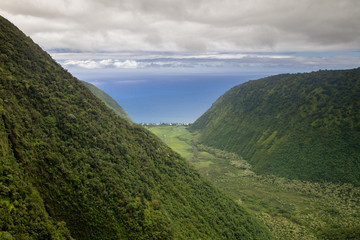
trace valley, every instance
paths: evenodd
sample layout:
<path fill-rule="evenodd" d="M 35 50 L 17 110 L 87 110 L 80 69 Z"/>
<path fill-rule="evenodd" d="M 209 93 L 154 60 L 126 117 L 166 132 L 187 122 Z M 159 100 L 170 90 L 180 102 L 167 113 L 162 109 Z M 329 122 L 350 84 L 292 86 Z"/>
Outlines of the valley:
<path fill-rule="evenodd" d="M 0 239 L 88 239 L 95 240 L 134 239 L 138 240 L 163 239 L 273 239 L 272 235 L 265 226 L 245 209 L 228 196 L 223 194 L 208 180 L 203 177 L 184 159 L 143 127 L 126 120 L 127 113 L 106 94 L 91 86 L 87 86 L 72 75 L 8 20 L 0 16 Z"/>
<path fill-rule="evenodd" d="M 230 89 L 214 102 L 210 108 L 190 126 L 161 125 L 144 127 L 132 120 L 123 108 L 109 95 L 93 85 L 80 81 L 9 21 L 0 16 L 0 239 L 231 239 L 360 239 L 360 113 L 360 68 L 345 70 L 321 70 L 309 73 L 282 74 L 245 82 Z M 122 65 L 121 61 L 109 60 L 100 62 L 107 67 L 111 64 Z M 164 108 L 160 113 L 169 114 Z"/>
<path fill-rule="evenodd" d="M 360 188 L 349 184 L 337 184 L 325 182 L 319 183 L 289 179 L 270 175 L 259 175 L 254 173 L 247 161 L 235 154 L 202 145 L 198 141 L 200 135 L 196 132 L 189 132 L 185 126 L 152 126 L 147 128 L 174 150 L 180 154 L 194 166 L 201 174 L 205 176 L 221 190 L 230 195 L 233 199 L 256 215 L 269 229 L 274 235 L 276 239 L 359 239 L 360 233 Z"/>
<path fill-rule="evenodd" d="M 359 162 L 360 150 L 360 93 L 360 68 L 344 70 L 326 70 L 307 73 L 287 74 L 276 75 L 244 83 L 233 87 L 216 100 L 209 109 L 190 126 L 189 130 L 200 132 L 199 143 L 239 154 L 253 166 L 253 172 L 264 175 L 268 174 L 290 179 L 314 182 L 331 182 L 337 184 L 349 183 L 360 187 L 360 166 Z"/>

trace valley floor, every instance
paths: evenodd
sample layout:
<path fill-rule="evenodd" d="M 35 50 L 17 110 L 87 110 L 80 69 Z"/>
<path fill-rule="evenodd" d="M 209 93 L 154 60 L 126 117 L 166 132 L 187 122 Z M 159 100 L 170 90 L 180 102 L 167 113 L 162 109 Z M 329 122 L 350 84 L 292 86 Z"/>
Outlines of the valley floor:
<path fill-rule="evenodd" d="M 291 180 L 274 176 L 266 176 L 258 175 L 251 171 L 251 166 L 243 159 L 237 155 L 198 144 L 196 133 L 191 133 L 183 126 L 153 126 L 147 128 L 191 163 L 197 169 L 223 191 L 232 196 L 234 200 L 243 205 L 253 213 L 267 226 L 277 239 L 360 239 L 360 188 L 348 184 L 340 185 L 329 183 L 314 183 L 296 180 Z"/>

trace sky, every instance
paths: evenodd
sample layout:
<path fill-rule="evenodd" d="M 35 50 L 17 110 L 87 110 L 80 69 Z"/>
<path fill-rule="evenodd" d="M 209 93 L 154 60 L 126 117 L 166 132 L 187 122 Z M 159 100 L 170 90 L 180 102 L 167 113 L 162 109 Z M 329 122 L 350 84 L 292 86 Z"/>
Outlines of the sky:
<path fill-rule="evenodd" d="M 215 100 L 231 87 L 246 81 L 281 73 L 311 72 L 321 69 L 344 69 L 360 67 L 360 0 L 354 0 L 220 0 L 74 0 L 0 0 L 0 14 L 12 22 L 45 50 L 49 52 L 53 58 L 77 78 L 92 83 L 112 96 L 125 109 L 135 122 L 192 122 L 207 110 Z"/>

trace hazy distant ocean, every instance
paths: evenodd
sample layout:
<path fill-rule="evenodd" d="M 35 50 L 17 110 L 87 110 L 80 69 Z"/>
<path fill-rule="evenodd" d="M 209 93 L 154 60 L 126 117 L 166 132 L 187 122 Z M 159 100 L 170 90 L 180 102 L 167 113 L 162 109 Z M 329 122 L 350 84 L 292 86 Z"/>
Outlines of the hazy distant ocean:
<path fill-rule="evenodd" d="M 195 75 L 171 75 L 167 76 L 163 75 L 152 75 L 120 76 L 97 79 L 96 83 L 97 87 L 109 94 L 112 97 L 126 110 L 135 123 L 140 123 L 181 122 L 188 123 L 194 121 L 209 108 L 214 101 L 229 89 L 241 83 L 263 77 L 262 75 L 254 76 L 229 76 L 223 75 L 211 76 Z M 94 83 L 94 79 L 81 79 L 84 80 Z"/>

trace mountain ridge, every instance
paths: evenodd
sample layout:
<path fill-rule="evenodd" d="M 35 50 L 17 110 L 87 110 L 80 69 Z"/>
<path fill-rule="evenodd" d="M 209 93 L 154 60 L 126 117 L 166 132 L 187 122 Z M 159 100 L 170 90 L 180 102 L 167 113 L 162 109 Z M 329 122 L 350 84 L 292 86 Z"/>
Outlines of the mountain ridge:
<path fill-rule="evenodd" d="M 106 93 L 92 84 L 84 81 L 81 82 L 96 96 L 100 99 L 110 108 L 118 115 L 123 118 L 129 121 L 130 122 L 132 122 L 132 120 L 125 110 L 110 96 Z"/>
<path fill-rule="evenodd" d="M 360 168 L 360 147 L 358 143 L 360 139 L 360 95 L 360 68 L 348 70 L 324 70 L 310 73 L 294 74 L 283 74 L 251 81 L 234 87 L 228 91 L 217 100 L 208 111 L 195 121 L 191 129 L 201 131 L 200 142 L 210 146 L 237 153 L 249 161 L 256 172 L 264 174 L 273 174 L 284 177 L 314 181 L 328 181 L 338 183 L 351 183 L 355 185 L 360 185 L 360 177 L 357 173 Z"/>

